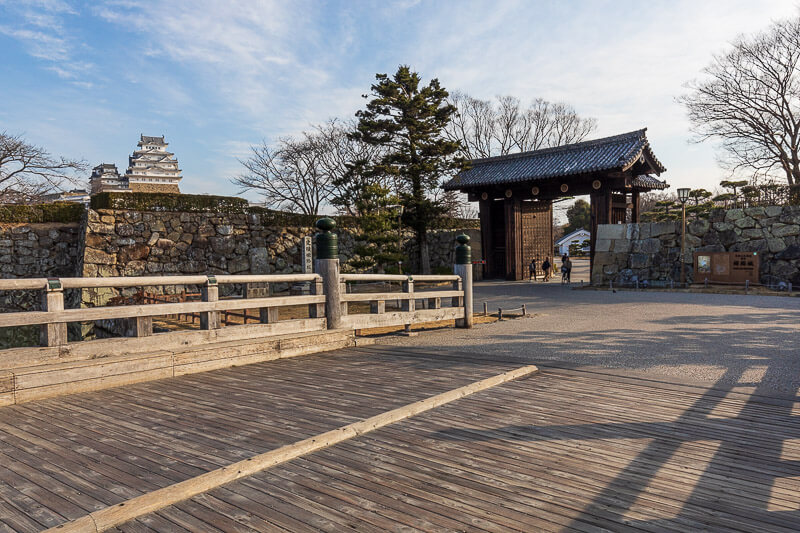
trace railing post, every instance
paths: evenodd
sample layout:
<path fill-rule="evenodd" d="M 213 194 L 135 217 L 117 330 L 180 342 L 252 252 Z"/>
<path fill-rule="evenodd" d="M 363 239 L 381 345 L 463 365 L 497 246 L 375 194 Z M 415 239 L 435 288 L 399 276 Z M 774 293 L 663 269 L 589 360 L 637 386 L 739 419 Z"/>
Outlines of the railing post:
<path fill-rule="evenodd" d="M 340 269 L 338 254 L 338 236 L 330 232 L 337 226 L 333 219 L 326 217 L 316 221 L 316 227 L 322 232 L 317 235 L 316 245 L 317 251 L 317 258 L 315 264 L 316 273 L 321 275 L 323 290 L 326 297 L 325 306 L 325 312 L 328 329 L 340 329 L 342 321 L 342 311 Z"/>
<path fill-rule="evenodd" d="M 414 279 L 410 276 L 403 283 L 402 291 L 407 294 L 407 299 L 401 300 L 401 311 L 411 313 L 415 311 L 416 307 L 416 301 L 414 297 Z M 414 318 L 410 318 L 408 322 L 404 324 L 404 333 L 407 335 L 411 334 L 411 322 Z"/>
<path fill-rule="evenodd" d="M 134 317 L 126 319 L 125 328 L 125 337 L 144 337 L 153 335 L 152 317 L 148 316 L 146 317 Z"/>
<path fill-rule="evenodd" d="M 456 248 L 456 259 L 453 272 L 461 278 L 464 295 L 463 298 L 464 318 L 456 321 L 457 327 L 471 328 L 473 324 L 472 281 L 471 247 L 469 246 L 470 236 L 463 234 L 456 237 L 456 239 L 459 244 Z"/>
<path fill-rule="evenodd" d="M 201 290 L 202 302 L 214 302 L 218 301 L 219 293 L 216 277 L 214 276 L 208 276 L 206 284 Z M 219 311 L 200 312 L 200 327 L 205 330 L 220 329 L 219 315 Z"/>
<path fill-rule="evenodd" d="M 321 318 L 325 316 L 325 303 L 317 303 L 315 304 L 309 304 L 309 318 Z M 311 290 L 312 294 L 316 295 L 320 295 L 324 294 L 324 290 L 323 281 L 320 279 L 311 282 Z"/>
<path fill-rule="evenodd" d="M 49 278 L 47 286 L 43 295 L 42 306 L 44 311 L 64 311 L 64 304 L 63 289 L 59 278 Z M 67 327 L 66 323 L 48 323 L 41 326 L 40 344 L 44 346 L 58 346 L 67 343 Z"/>

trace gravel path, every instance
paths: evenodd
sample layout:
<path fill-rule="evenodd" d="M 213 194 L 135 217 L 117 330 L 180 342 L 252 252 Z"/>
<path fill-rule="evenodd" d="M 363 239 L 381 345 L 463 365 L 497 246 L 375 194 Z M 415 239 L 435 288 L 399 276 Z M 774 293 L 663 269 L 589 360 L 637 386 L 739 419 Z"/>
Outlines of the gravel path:
<path fill-rule="evenodd" d="M 475 309 L 479 311 L 486 300 L 492 313 L 499 307 L 510 308 L 525 304 L 533 317 L 477 326 L 471 330 L 446 329 L 423 333 L 416 337 L 391 337 L 380 341 L 389 344 L 428 347 L 432 350 L 455 347 L 467 354 L 536 363 L 551 361 L 570 366 L 623 368 L 655 378 L 675 378 L 685 381 L 698 381 L 774 395 L 796 395 L 800 386 L 800 298 L 655 292 L 571 290 L 558 284 L 540 284 L 495 281 L 477 283 L 474 292 Z"/>

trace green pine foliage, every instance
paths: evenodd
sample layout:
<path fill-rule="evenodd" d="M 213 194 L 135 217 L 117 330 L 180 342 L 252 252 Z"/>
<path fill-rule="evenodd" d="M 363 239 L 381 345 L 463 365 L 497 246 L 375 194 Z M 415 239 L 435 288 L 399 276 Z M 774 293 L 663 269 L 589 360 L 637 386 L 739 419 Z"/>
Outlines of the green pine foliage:
<path fill-rule="evenodd" d="M 354 235 L 356 241 L 362 243 L 355 247 L 354 251 L 358 258 L 351 261 L 350 265 L 360 271 L 370 271 L 378 273 L 399 273 L 398 261 L 403 261 L 404 257 L 398 245 L 400 227 L 398 219 L 399 211 L 397 204 L 397 197 L 390 194 L 390 190 L 373 183 L 364 187 L 354 202 L 356 208 L 360 214 L 359 221 L 359 232 Z"/>
<path fill-rule="evenodd" d="M 448 93 L 435 78 L 427 86 L 422 86 L 420 76 L 407 66 L 400 66 L 394 75 L 376 74 L 376 83 L 371 86 L 371 95 L 365 95 L 369 100 L 364 109 L 357 112 L 358 122 L 353 138 L 384 149 L 384 155 L 377 161 L 368 163 L 363 172 L 391 177 L 395 182 L 400 203 L 404 206 L 403 223 L 413 230 L 418 244 L 419 262 L 423 273 L 430 273 L 427 232 L 444 213 L 444 207 L 432 194 L 440 185 L 443 178 L 452 175 L 465 168 L 466 161 L 456 156 L 461 148 L 459 143 L 446 139 L 444 132 L 457 108 L 447 103 Z"/>

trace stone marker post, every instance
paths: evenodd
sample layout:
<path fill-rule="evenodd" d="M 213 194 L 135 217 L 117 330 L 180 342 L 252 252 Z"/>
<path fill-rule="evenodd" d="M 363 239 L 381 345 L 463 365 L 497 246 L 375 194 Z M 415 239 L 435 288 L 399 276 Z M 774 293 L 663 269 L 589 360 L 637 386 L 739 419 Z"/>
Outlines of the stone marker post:
<path fill-rule="evenodd" d="M 315 270 L 322 278 L 323 291 L 326 296 L 325 311 L 328 329 L 337 329 L 341 327 L 342 310 L 340 276 L 340 267 L 338 255 L 338 236 L 330 231 L 337 225 L 333 219 L 326 217 L 316 221 L 316 227 L 322 232 L 317 235 L 316 243 L 317 257 L 315 264 Z"/>
<path fill-rule="evenodd" d="M 43 295 L 42 306 L 44 311 L 64 311 L 64 302 L 63 289 L 59 278 L 49 278 Z M 52 324 L 45 324 L 41 326 L 40 344 L 44 346 L 58 346 L 67 343 L 67 323 L 54 323 Z"/>
<path fill-rule="evenodd" d="M 454 271 L 455 274 L 461 277 L 462 290 L 464 291 L 463 301 L 464 311 L 464 318 L 456 321 L 457 327 L 471 328 L 473 324 L 472 282 L 473 270 L 471 262 L 471 248 L 469 245 L 470 237 L 464 233 L 455 238 L 459 244 L 456 248 Z"/>

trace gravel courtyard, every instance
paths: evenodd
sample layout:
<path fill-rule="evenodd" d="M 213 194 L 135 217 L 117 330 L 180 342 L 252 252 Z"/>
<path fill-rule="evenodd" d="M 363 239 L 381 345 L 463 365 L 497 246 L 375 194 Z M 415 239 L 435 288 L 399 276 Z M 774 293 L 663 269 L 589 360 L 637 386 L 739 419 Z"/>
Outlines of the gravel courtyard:
<path fill-rule="evenodd" d="M 392 337 L 380 341 L 396 345 L 425 346 L 435 353 L 438 347 L 459 347 L 462 351 L 476 356 L 564 366 L 624 368 L 647 377 L 713 384 L 722 387 L 779 396 L 796 395 L 800 386 L 800 298 L 655 292 L 572 290 L 557 283 L 538 283 L 492 281 L 475 283 L 474 302 L 476 311 L 482 310 L 483 302 L 488 302 L 490 313 L 501 307 L 508 309 L 525 304 L 532 317 L 476 326 L 471 330 L 446 329 L 423 333 L 415 337 Z"/>

